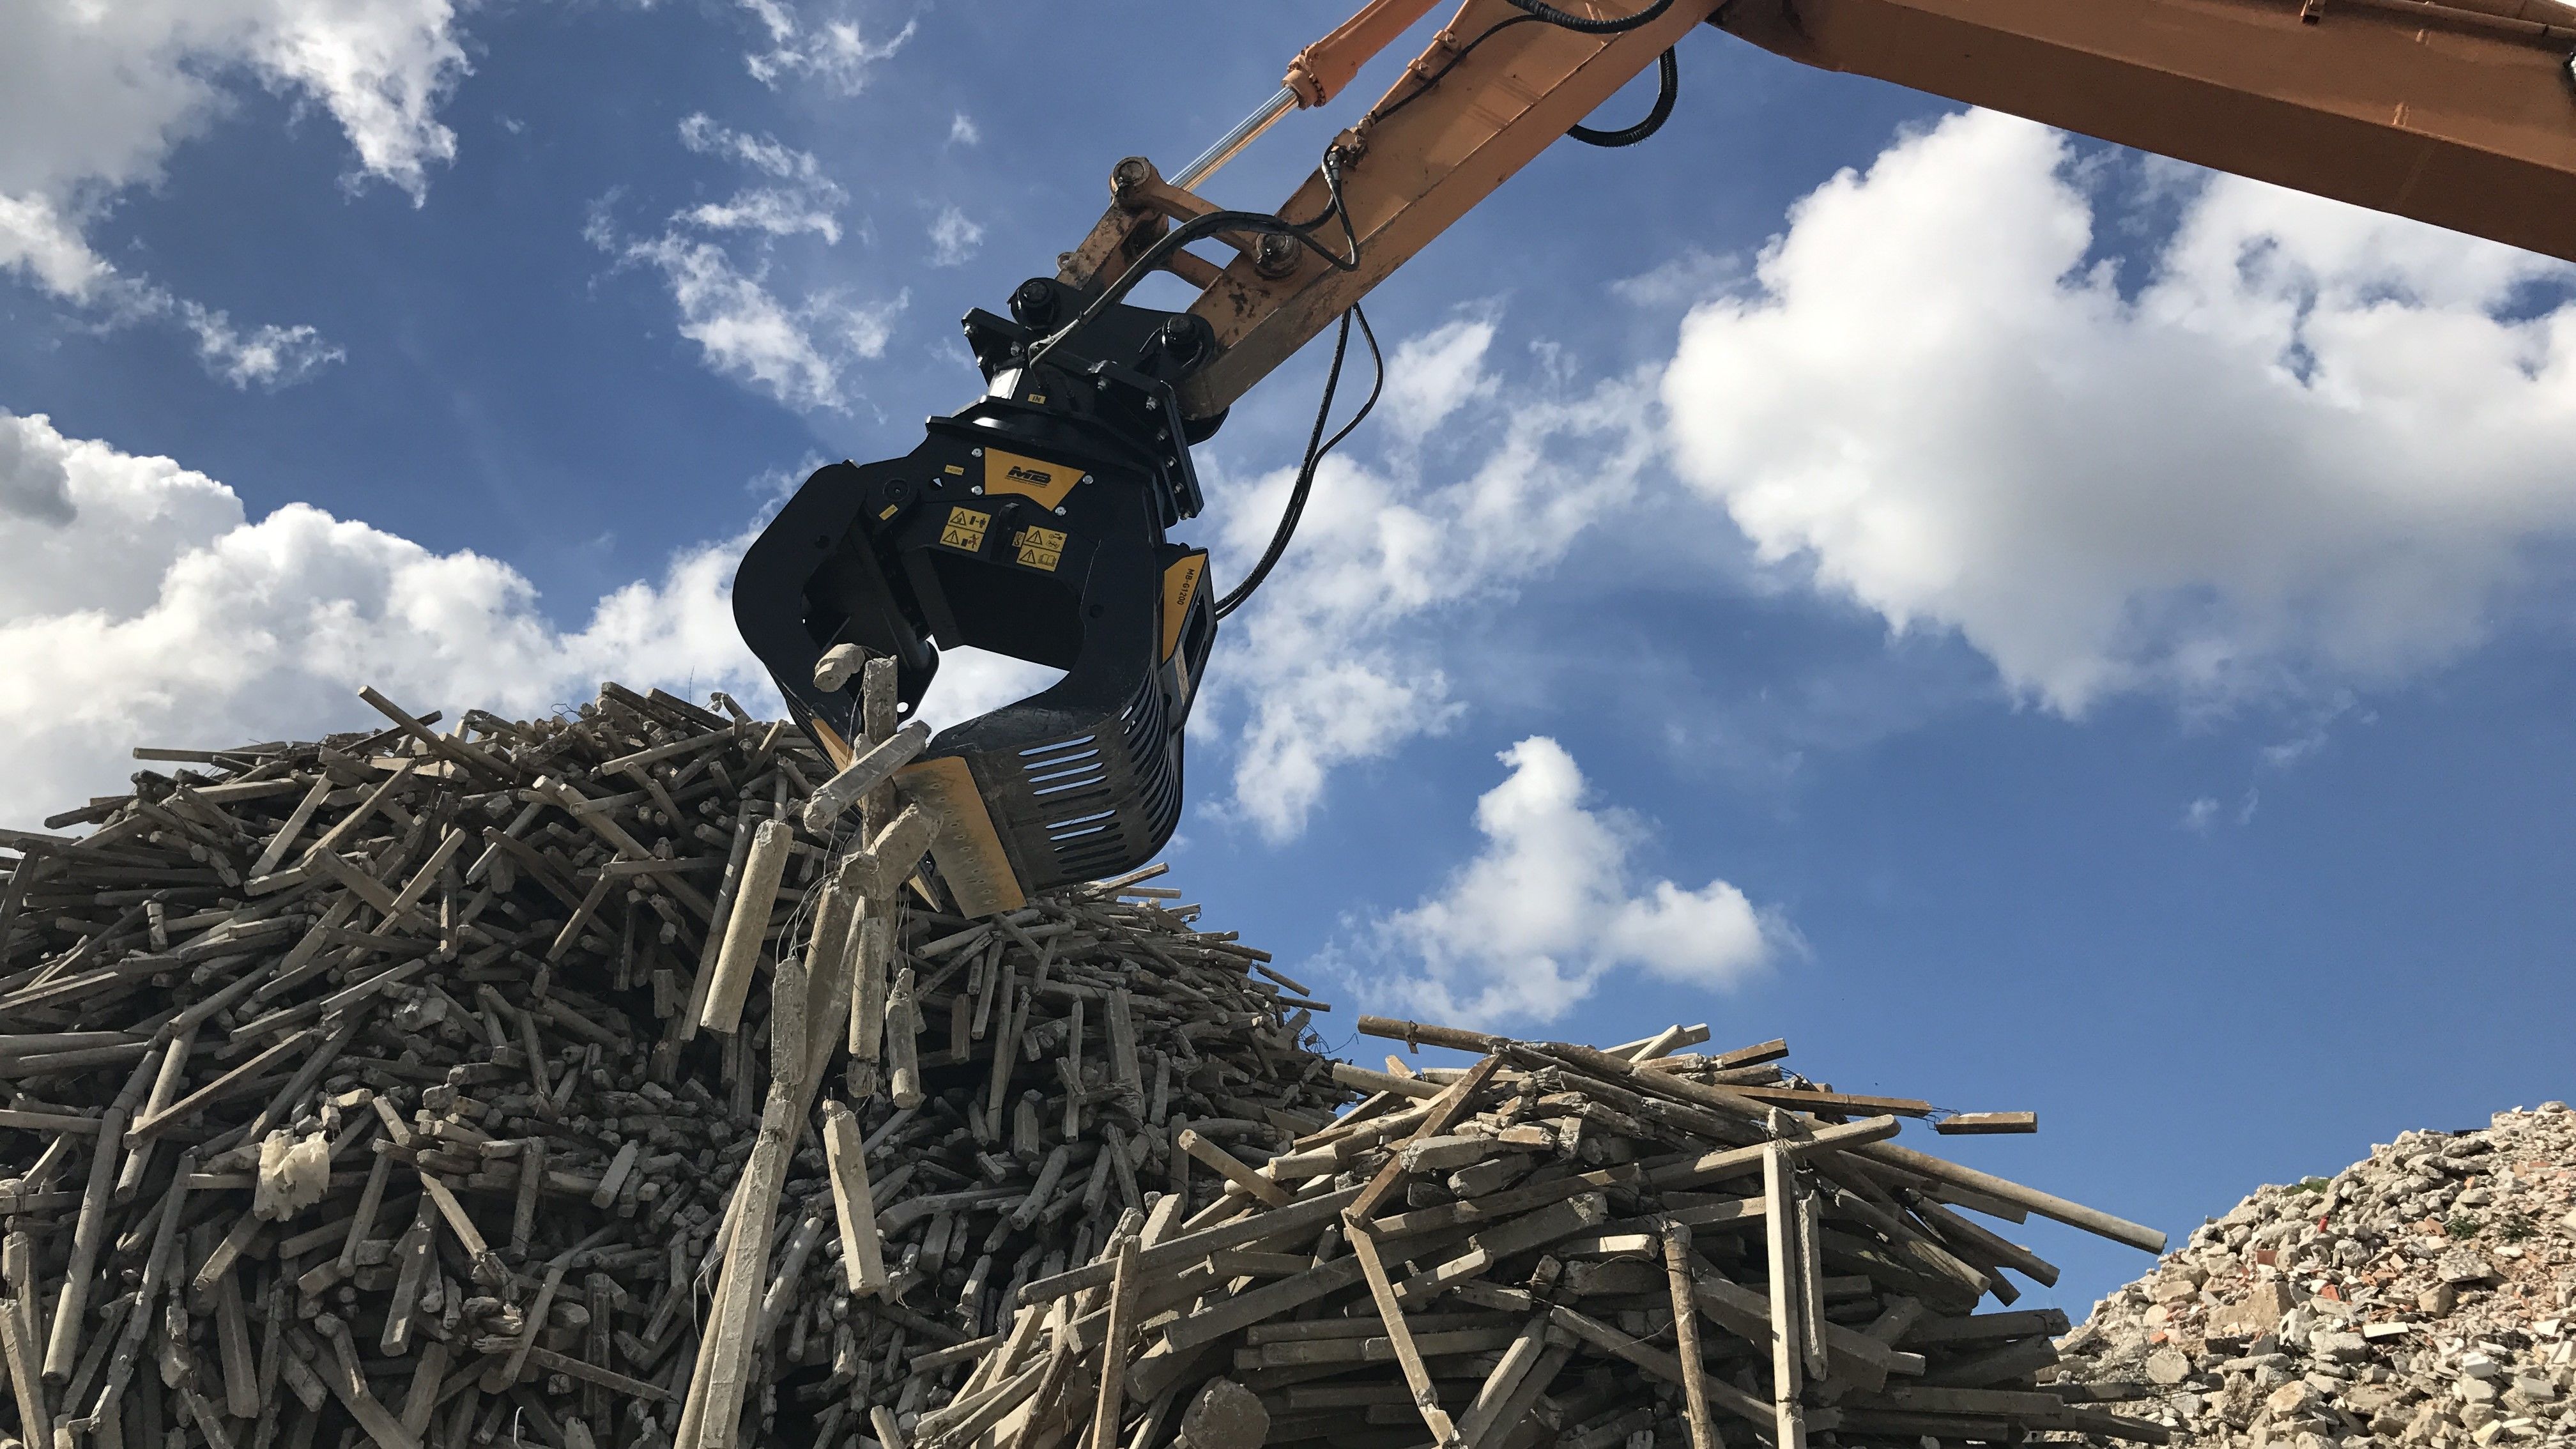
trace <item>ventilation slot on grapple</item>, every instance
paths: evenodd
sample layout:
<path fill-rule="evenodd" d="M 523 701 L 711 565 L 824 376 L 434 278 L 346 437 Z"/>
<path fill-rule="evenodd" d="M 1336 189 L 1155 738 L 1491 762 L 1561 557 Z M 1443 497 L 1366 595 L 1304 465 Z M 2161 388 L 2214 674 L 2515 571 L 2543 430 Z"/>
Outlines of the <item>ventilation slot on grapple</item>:
<path fill-rule="evenodd" d="M 1033 797 L 1061 805 L 1070 801 L 1050 799 L 1059 796 L 1074 796 L 1079 792 L 1093 792 L 1107 783 L 1108 769 L 1103 750 L 1095 743 L 1095 736 L 1084 735 L 1020 751 L 1020 769 Z"/>
<path fill-rule="evenodd" d="M 1114 809 L 1050 822 L 1047 827 L 1050 840 L 1061 842 L 1098 834 L 1111 828 L 1107 822 L 1113 822 L 1116 814 Z"/>

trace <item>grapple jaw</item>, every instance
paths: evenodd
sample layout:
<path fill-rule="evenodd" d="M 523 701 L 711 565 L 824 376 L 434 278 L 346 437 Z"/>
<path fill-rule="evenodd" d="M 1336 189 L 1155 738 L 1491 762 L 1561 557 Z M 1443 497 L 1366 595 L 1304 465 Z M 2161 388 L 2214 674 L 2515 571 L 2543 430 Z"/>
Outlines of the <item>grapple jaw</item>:
<path fill-rule="evenodd" d="M 1050 350 L 1035 369 L 1023 362 L 1058 312 L 1070 318 L 1082 300 L 1069 288 L 1040 279 L 1013 296 L 1017 322 L 977 310 L 965 322 L 989 390 L 957 415 L 930 418 L 922 445 L 898 460 L 828 465 L 811 475 L 747 552 L 734 582 L 734 612 L 744 638 L 772 675 L 798 724 L 836 761 L 846 761 L 859 717 L 858 681 L 829 692 L 814 684 L 815 663 L 831 647 L 848 642 L 896 660 L 900 710 L 911 713 L 936 672 L 941 648 L 973 647 L 1066 671 L 1058 682 L 1029 698 L 945 729 L 897 779 L 910 794 L 939 804 L 948 827 L 933 844 L 943 880 L 967 915 L 1017 908 L 1029 893 L 1142 865 L 1169 839 L 1181 812 L 1184 726 L 1216 631 L 1206 552 L 1168 541 L 1164 530 L 1198 512 L 1200 497 L 1172 384 L 1214 349 L 1198 319 L 1118 306 Z"/>

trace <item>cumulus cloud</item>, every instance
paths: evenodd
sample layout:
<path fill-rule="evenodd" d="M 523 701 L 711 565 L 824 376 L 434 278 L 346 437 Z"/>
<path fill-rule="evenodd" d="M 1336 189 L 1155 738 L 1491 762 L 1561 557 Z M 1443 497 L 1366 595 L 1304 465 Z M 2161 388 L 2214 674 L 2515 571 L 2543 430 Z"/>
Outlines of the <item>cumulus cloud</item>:
<path fill-rule="evenodd" d="M 1591 993 L 1613 971 L 1632 970 L 1690 985 L 1724 989 L 1761 970 L 1795 938 L 1723 879 L 1692 890 L 1665 879 L 1641 880 L 1632 860 L 1645 832 L 1624 812 L 1585 805 L 1586 785 L 1573 757 L 1553 739 L 1534 735 L 1501 754 L 1506 779 L 1479 799 L 1474 819 L 1484 845 L 1474 857 L 1416 905 L 1369 922 L 1364 938 L 1341 955 L 1369 962 L 1362 989 L 1435 1020 L 1482 1024 L 1511 1020 L 1550 1022 Z"/>
<path fill-rule="evenodd" d="M 944 267 L 961 265 L 974 257 L 980 249 L 985 228 L 966 217 L 960 209 L 952 205 L 943 209 L 933 222 L 929 230 L 933 265 Z"/>
<path fill-rule="evenodd" d="M 2395 218 L 2174 165 L 2080 166 L 2057 132 L 1976 112 L 1898 138 L 1869 168 L 1836 176 L 1795 206 L 1780 237 L 1745 264 L 1692 252 L 1613 289 L 1638 305 L 1691 305 L 1650 419 L 1631 377 L 1585 387 L 1539 357 L 1535 381 L 1498 362 L 1499 315 L 1479 310 L 1392 347 L 1384 449 L 1326 462 L 1293 554 L 1221 639 L 1204 733 L 1237 733 L 1231 809 L 1276 840 L 1301 829 L 1335 770 L 1449 726 L 1463 708 L 1446 665 L 1463 604 L 1485 609 L 1547 576 L 1587 534 L 1620 566 L 1656 557 L 1676 518 L 1740 531 L 1773 587 L 1803 588 L 1874 611 L 1895 630 L 1954 634 L 1990 661 L 2013 696 L 2074 717 L 2112 694 L 2143 691 L 2195 711 L 2258 699 L 2306 712 L 2456 657 L 2501 627 L 2575 537 L 2576 269 Z M 1238 578 L 1266 541 L 1292 474 L 1228 484 L 1216 575 Z M 2180 221 L 2141 240 L 2126 226 L 2149 200 Z"/>
<path fill-rule="evenodd" d="M 713 688 L 772 718 L 784 707 L 733 626 L 729 586 L 742 551 L 762 523 L 676 551 L 655 578 L 635 580 L 591 602 L 578 628 L 555 623 L 529 580 L 505 563 L 471 550 L 439 554 L 397 535 L 296 503 L 253 520 L 229 486 L 175 462 L 61 434 L 45 416 L 0 414 L 0 736 L 11 741 L 9 768 L 0 772 L 0 823 L 24 825 L 121 786 L 137 743 L 213 747 L 256 739 L 303 738 L 372 721 L 353 691 L 369 683 L 421 709 L 478 707 L 522 718 L 588 699 L 603 678 L 703 697 Z M 975 651 L 952 651 L 919 713 L 936 727 L 1008 702 L 1039 688 L 1049 672 Z"/>
<path fill-rule="evenodd" d="M 877 66 L 894 56 L 916 31 L 910 22 L 888 40 L 869 42 L 859 22 L 844 15 L 818 20 L 783 0 L 739 0 L 740 6 L 760 23 L 769 48 L 745 54 L 749 74 L 766 85 L 776 86 L 781 80 L 797 76 L 816 80 L 844 94 L 855 95 L 863 89 Z"/>
<path fill-rule="evenodd" d="M 2215 177 L 2187 201 L 2177 230 L 2152 246 L 2134 292 L 2094 250 L 2104 214 L 2124 198 L 2088 194 L 2058 133 L 1998 115 L 1971 112 L 1899 140 L 1864 173 L 1844 172 L 1799 203 L 1744 287 L 1691 313 L 1663 387 L 1676 466 L 1694 487 L 1725 506 L 1763 555 L 1882 615 L 1892 627 L 1952 629 L 1991 659 L 2013 692 L 2071 716 L 2116 691 L 2151 690 L 2200 703 L 2385 680 L 2454 657 L 2493 631 L 2499 599 L 2529 577 L 2533 551 L 2576 532 L 2576 306 L 2556 303 L 2571 274 L 2558 262 L 2256 183 Z"/>
<path fill-rule="evenodd" d="M 1581 389 L 1547 377 L 1505 389 L 1485 378 L 1481 364 L 1493 323 L 1456 323 L 1398 345 L 1394 355 L 1434 361 L 1445 382 L 1418 390 L 1406 404 L 1424 436 L 1444 425 L 1493 440 L 1463 462 L 1442 449 L 1406 448 L 1375 466 L 1334 454 L 1320 469 L 1291 554 L 1222 635 L 1210 687 L 1219 708 L 1240 715 L 1231 807 L 1270 839 L 1285 839 L 1300 831 L 1336 767 L 1386 755 L 1405 741 L 1446 727 L 1460 712 L 1436 653 L 1433 623 L 1472 602 L 1489 604 L 1553 568 L 1588 527 L 1632 504 L 1655 450 L 1650 377 L 1622 375 Z M 1241 577 L 1264 548 L 1295 475 L 1292 467 L 1226 490 L 1244 501 L 1228 513 L 1217 543 L 1219 584 Z"/>
<path fill-rule="evenodd" d="M 40 4 L 15 8 L 0 55 L 0 266 L 65 302 L 97 309 L 109 321 L 165 320 L 197 333 L 209 370 L 238 385 L 281 385 L 336 356 L 305 328 L 263 325 L 229 345 L 204 344 L 207 319 L 222 317 L 112 266 L 91 246 L 87 229 L 128 187 L 154 180 L 173 148 L 208 125 L 237 77 L 316 103 L 337 122 L 353 153 L 352 185 L 379 179 L 421 199 L 432 167 L 453 159 L 456 138 L 435 116 L 438 105 L 468 69 L 449 0 L 122 0 L 114 5 Z"/>
<path fill-rule="evenodd" d="M 603 204 L 586 230 L 591 241 L 624 264 L 644 264 L 660 274 L 677 309 L 680 334 L 697 344 L 711 369 L 757 387 L 791 407 L 837 409 L 849 400 L 849 374 L 856 364 L 882 355 L 905 300 L 854 300 L 841 287 L 806 287 L 790 300 L 773 284 L 778 242 L 802 233 L 817 235 L 827 247 L 842 239 L 837 214 L 848 198 L 812 155 L 774 140 L 731 130 L 702 114 L 691 114 L 678 127 L 684 148 L 738 164 L 768 178 L 721 201 L 682 208 L 655 235 L 622 235 Z"/>
<path fill-rule="evenodd" d="M 1399 343 L 1390 360 L 1382 404 L 1387 409 L 1389 425 L 1408 441 L 1421 438 L 1475 398 L 1492 396 L 1497 383 L 1482 365 L 1497 331 L 1495 322 L 1488 318 L 1459 319 Z"/>
<path fill-rule="evenodd" d="M 0 268 L 12 269 L 58 297 L 80 302 L 88 301 L 116 272 L 92 251 L 76 227 L 49 198 L 37 194 L 13 195 L 0 192 Z"/>
<path fill-rule="evenodd" d="M 59 527 L 72 522 L 77 512 L 71 500 L 69 474 L 59 447 L 52 446 L 50 429 L 23 419 L 0 415 L 0 513 L 27 523 Z"/>
<path fill-rule="evenodd" d="M 523 716 L 587 698 L 603 677 L 694 690 L 726 688 L 750 704 L 775 699 L 732 627 L 728 586 L 743 539 L 717 540 L 676 554 L 658 579 L 636 581 L 598 600 L 579 629 L 550 623 L 530 582 L 502 562 L 470 551 L 439 554 L 401 537 L 297 503 L 252 520 L 231 488 L 175 462 L 61 435 L 45 417 L 0 414 L 0 500 L 60 495 L 63 504 L 0 529 L 0 729 L 12 742 L 11 768 L 0 774 L 0 820 L 26 822 L 117 787 L 136 743 L 225 743 L 308 734 L 363 722 L 351 693 L 362 682 L 452 714 L 470 705 Z"/>

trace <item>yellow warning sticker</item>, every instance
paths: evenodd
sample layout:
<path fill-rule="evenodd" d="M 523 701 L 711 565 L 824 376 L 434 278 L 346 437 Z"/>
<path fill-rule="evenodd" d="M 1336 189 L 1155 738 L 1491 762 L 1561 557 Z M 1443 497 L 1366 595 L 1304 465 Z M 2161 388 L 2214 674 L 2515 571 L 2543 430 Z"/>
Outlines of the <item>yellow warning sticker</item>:
<path fill-rule="evenodd" d="M 991 519 L 991 514 L 960 506 L 952 508 L 940 538 L 943 545 L 972 552 L 980 550 Z"/>
<path fill-rule="evenodd" d="M 1031 526 L 1022 529 L 1013 539 L 1018 563 L 1048 571 L 1057 570 L 1067 535 L 1062 531 Z"/>

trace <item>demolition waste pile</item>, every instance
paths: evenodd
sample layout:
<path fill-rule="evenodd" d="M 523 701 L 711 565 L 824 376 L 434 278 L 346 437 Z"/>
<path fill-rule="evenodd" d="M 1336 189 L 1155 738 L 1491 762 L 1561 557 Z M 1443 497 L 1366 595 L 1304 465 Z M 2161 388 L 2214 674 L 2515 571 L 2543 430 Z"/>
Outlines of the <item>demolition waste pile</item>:
<path fill-rule="evenodd" d="M 2062 1345 L 2068 1378 L 2151 1386 L 2122 1411 L 2174 1425 L 2178 1445 L 2576 1445 L 2576 1184 L 2576 1114 L 2554 1101 L 2535 1111 L 2499 1112 L 2485 1130 L 2408 1132 L 2336 1176 L 2263 1188 L 2199 1231 L 2156 1272 L 2110 1297 Z"/>
<path fill-rule="evenodd" d="M 2172 1364 L 2149 1352 L 2134 1378 L 2059 1375 L 2062 1313 L 2009 1306 L 2057 1270 L 2004 1233 L 2036 1214 L 2157 1253 L 2162 1234 L 1893 1142 L 1908 1118 L 1954 1133 L 2032 1131 L 2028 1113 L 1938 1114 L 1924 1101 L 1838 1094 L 1785 1068 L 1782 1041 L 1703 1053 L 1704 1026 L 1599 1048 L 1362 1017 L 1357 1030 L 1398 1044 L 1380 1071 L 1324 1055 L 1310 990 L 1139 871 L 976 922 L 951 913 L 928 850 L 944 824 L 887 776 L 920 738 L 895 726 L 890 666 L 870 664 L 856 760 L 839 772 L 795 731 L 737 709 L 614 687 L 557 719 L 416 716 L 369 690 L 382 731 L 209 750 L 142 748 L 133 791 L 0 836 L 1 1443 L 110 1449 L 749 1445 L 871 1449 L 1447 1446 L 2006 1443 L 2037 1437 L 2167 1443 L 2169 1409 L 2137 1401 Z M 2342 1360 L 2343 1319 L 2310 1304 L 2244 1353 Z M 2409 1147 L 2410 1172 L 2451 1185 L 2453 1143 Z M 2529 1398 L 2519 1347 L 2474 1380 Z"/>

